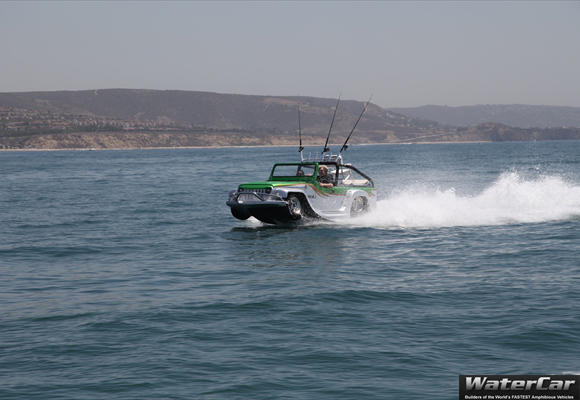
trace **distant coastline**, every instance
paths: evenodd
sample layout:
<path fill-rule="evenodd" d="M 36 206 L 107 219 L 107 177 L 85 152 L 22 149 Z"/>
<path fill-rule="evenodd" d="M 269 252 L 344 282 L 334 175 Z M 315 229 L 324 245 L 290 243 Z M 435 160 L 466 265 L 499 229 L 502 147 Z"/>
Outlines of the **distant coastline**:
<path fill-rule="evenodd" d="M 277 147 L 298 147 L 298 136 L 290 134 L 248 135 L 221 133 L 208 134 L 152 132 L 140 133 L 100 132 L 82 133 L 40 134 L 30 135 L 24 134 L 0 136 L 0 151 L 95 150 L 177 149 Z M 357 132 L 349 141 L 350 146 L 375 145 L 455 143 L 483 143 L 490 142 L 523 141 L 580 140 L 580 128 L 554 129 L 541 130 L 513 128 L 496 124 L 483 124 L 462 132 L 410 135 L 404 139 L 394 135 L 374 132 Z M 302 135 L 303 146 L 323 146 L 325 138 L 320 135 Z M 341 146 L 347 137 L 341 135 L 334 135 L 335 146 Z"/>
<path fill-rule="evenodd" d="M 342 144 L 351 131 L 363 109 L 364 113 L 349 144 L 440 143 L 563 140 L 580 140 L 580 118 L 580 108 L 512 105 L 505 106 L 439 107 L 400 110 L 409 114 L 405 115 L 370 104 L 365 109 L 365 103 L 351 100 L 343 100 L 338 106 L 335 120 L 336 99 L 305 97 L 236 95 L 201 92 L 111 89 L 97 91 L 50 92 L 0 93 L 0 149 L 36 149 L 40 150 L 73 149 L 126 149 L 295 146 L 298 140 L 298 116 L 301 116 L 301 133 L 304 146 L 319 145 L 325 141 L 331 120 L 334 121 L 331 140 Z M 417 112 L 444 120 L 444 113 L 471 118 L 460 121 L 483 121 L 474 126 L 457 126 L 410 115 Z M 501 116 L 524 125 L 512 126 L 488 120 Z M 544 127 L 524 127 L 533 122 Z M 577 124 L 565 128 L 564 124 Z"/>
<path fill-rule="evenodd" d="M 246 148 L 297 148 L 297 145 L 250 145 L 246 146 L 234 145 L 229 146 L 196 146 L 174 147 L 137 147 L 115 148 L 61 148 L 43 149 L 33 148 L 11 149 L 0 149 L 0 152 L 54 152 L 67 151 L 71 152 L 82 151 L 123 151 L 146 150 L 177 150 L 200 149 L 217 149 L 221 148 L 225 149 Z M 352 145 L 349 147 L 365 146 L 390 146 L 423 145 L 452 144 L 478 144 L 495 143 L 491 141 L 446 141 L 430 142 L 426 142 L 370 143 Z M 343 144 L 329 144 L 329 147 L 339 147 Z M 309 145 L 309 147 L 322 146 L 322 143 L 317 145 Z M 572 140 L 580 140 L 580 139 L 569 139 Z"/>

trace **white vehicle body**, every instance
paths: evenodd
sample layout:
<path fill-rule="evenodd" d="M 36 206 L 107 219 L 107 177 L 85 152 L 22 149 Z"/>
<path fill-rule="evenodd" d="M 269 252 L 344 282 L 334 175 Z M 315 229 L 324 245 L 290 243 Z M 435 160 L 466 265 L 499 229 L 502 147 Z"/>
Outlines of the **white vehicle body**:
<path fill-rule="evenodd" d="M 233 216 L 243 220 L 252 216 L 265 223 L 280 224 L 313 219 L 339 220 L 358 216 L 376 208 L 377 196 L 372 179 L 350 164 L 342 164 L 341 156 L 324 155 L 320 159 L 302 158 L 301 162 L 274 164 L 269 180 L 261 182 L 252 182 L 240 185 L 237 190 L 232 191 L 226 204 L 230 206 Z M 320 182 L 319 167 L 324 165 L 329 170 L 327 175 L 332 187 L 326 187 Z"/>

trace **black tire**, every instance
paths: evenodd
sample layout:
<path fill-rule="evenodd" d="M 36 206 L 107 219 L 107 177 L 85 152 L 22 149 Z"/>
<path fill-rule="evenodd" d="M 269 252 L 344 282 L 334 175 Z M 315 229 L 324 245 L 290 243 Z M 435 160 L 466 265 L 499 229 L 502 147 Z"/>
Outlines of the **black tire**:
<path fill-rule="evenodd" d="M 351 204 L 351 208 L 350 213 L 351 217 L 357 217 L 366 214 L 369 210 L 369 206 L 366 198 L 362 196 L 358 196 L 353 199 L 353 201 Z"/>
<path fill-rule="evenodd" d="M 251 215 L 239 210 L 232 208 L 231 207 L 231 212 L 233 216 L 237 219 L 242 220 L 247 220 Z"/>
<path fill-rule="evenodd" d="M 287 209 L 291 219 L 294 220 L 301 220 L 304 215 L 305 210 L 305 206 L 302 201 L 300 197 L 296 194 L 289 194 L 287 198 L 287 202 L 288 204 Z"/>

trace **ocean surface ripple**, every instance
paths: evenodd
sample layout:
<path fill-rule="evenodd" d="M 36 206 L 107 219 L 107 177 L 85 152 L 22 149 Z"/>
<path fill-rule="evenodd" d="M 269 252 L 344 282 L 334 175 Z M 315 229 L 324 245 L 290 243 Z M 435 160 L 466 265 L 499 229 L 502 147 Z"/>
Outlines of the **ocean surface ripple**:
<path fill-rule="evenodd" d="M 232 219 L 225 202 L 228 192 L 241 182 L 266 179 L 273 162 L 298 159 L 294 148 L 28 152 L 0 152 L 0 232 L 0 399 L 314 399 L 456 399 L 459 374 L 578 374 L 580 370 L 579 266 L 580 220 L 580 142 L 537 142 L 378 146 L 351 146 L 345 159 L 373 177 L 380 192 L 377 211 L 343 223 L 319 223 L 279 227 Z"/>

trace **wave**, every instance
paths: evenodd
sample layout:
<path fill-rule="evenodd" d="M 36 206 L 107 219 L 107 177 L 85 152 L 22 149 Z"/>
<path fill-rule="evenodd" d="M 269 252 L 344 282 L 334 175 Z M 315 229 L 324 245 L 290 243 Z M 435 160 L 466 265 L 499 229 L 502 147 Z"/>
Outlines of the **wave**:
<path fill-rule="evenodd" d="M 566 182 L 558 176 L 546 176 L 532 180 L 525 180 L 514 172 L 502 174 L 498 179 L 480 194 L 473 196 L 458 196 L 453 188 L 446 190 L 411 187 L 394 191 L 387 199 L 378 201 L 376 211 L 351 221 L 353 224 L 374 227 L 417 227 L 421 228 L 461 226 L 500 225 L 518 223 L 533 223 L 557 220 L 564 220 L 580 216 L 580 187 Z"/>

